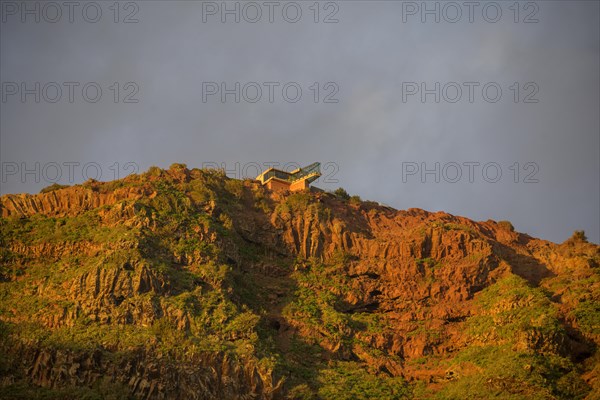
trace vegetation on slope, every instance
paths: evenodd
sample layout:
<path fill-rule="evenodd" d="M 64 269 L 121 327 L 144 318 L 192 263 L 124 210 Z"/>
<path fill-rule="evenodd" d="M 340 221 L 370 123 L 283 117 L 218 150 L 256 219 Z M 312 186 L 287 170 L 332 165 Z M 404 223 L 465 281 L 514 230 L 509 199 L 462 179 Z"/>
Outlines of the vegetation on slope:
<path fill-rule="evenodd" d="M 404 227 L 391 239 L 368 225 L 391 212 L 338 190 L 334 196 L 304 192 L 274 197 L 253 182 L 228 179 L 216 171 L 190 170 L 177 163 L 166 172 L 157 168 L 112 183 L 88 182 L 81 186 L 96 196 L 137 189 L 147 194 L 72 213 L 16 215 L 0 219 L 0 390 L 3 398 L 125 398 L 142 394 L 127 374 L 72 385 L 64 376 L 37 378 L 31 377 L 29 351 L 44 349 L 63 354 L 98 354 L 104 365 L 130 365 L 139 354 L 162 366 L 194 365 L 207 354 L 220 354 L 245 366 L 254 366 L 268 396 L 303 399 L 393 399 L 416 398 L 465 399 L 498 398 L 580 399 L 594 391 L 595 351 L 600 333 L 598 249 L 579 235 L 571 243 L 550 251 L 568 264 L 563 273 L 551 275 L 534 285 L 508 269 L 495 278 L 492 273 L 499 266 L 533 258 L 521 247 L 505 250 L 498 237 L 472 222 L 444 216 L 417 215 L 418 225 Z M 401 249 L 393 262 L 359 249 L 366 240 L 378 249 L 390 248 L 390 239 Z M 522 239 L 505 221 L 496 229 L 515 243 Z M 73 188 L 53 187 L 42 193 L 58 195 Z M 445 301 L 455 301 L 456 315 L 443 310 Z M 456 280 L 461 273 L 471 285 L 463 289 Z M 372 264 L 386 265 L 375 273 Z M 537 258 L 550 257 L 545 249 Z M 474 271 L 482 277 L 466 275 Z"/>

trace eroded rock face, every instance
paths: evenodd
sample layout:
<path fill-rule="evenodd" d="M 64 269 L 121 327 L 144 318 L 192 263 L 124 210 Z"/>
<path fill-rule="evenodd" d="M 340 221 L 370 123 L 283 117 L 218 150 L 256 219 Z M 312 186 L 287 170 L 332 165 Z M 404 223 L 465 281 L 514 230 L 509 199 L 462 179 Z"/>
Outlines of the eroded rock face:
<path fill-rule="evenodd" d="M 60 190 L 37 195 L 21 194 L 15 195 L 9 194 L 2 197 L 2 217 L 16 216 L 27 217 L 36 214 L 55 216 L 75 215 L 89 210 L 107 205 L 111 205 L 123 200 L 139 199 L 145 196 L 152 196 L 151 192 L 146 191 L 141 188 L 127 188 L 117 189 L 111 192 L 105 193 L 99 193 L 91 188 L 74 187 L 67 190 Z"/>
<path fill-rule="evenodd" d="M 559 245 L 527 236 L 494 221 L 476 222 L 442 212 L 432 213 L 416 209 L 398 211 L 369 202 L 349 203 L 326 193 L 270 194 L 256 183 L 212 178 L 199 170 L 177 169 L 128 178 L 118 185 L 95 182 L 37 195 L 8 195 L 0 197 L 0 210 L 4 232 L 1 277 L 5 295 L 0 321 L 11 326 L 10 344 L 4 349 L 13 361 L 2 379 L 3 385 L 23 379 L 42 387 L 92 386 L 103 379 L 124 385 L 133 397 L 148 399 L 284 399 L 294 375 L 258 361 L 276 353 L 286 358 L 292 337 L 316 343 L 324 350 L 320 359 L 359 362 L 378 373 L 435 383 L 457 380 L 458 369 L 450 371 L 413 362 L 428 357 L 445 358 L 469 346 L 506 343 L 501 330 L 468 332 L 477 318 L 499 328 L 509 324 L 513 310 L 538 306 L 534 299 L 518 293 L 486 305 L 478 300 L 482 291 L 507 276 L 519 276 L 532 286 L 546 289 L 565 328 L 548 330 L 539 320 L 517 331 L 512 342 L 515 351 L 555 354 L 576 359 L 589 358 L 600 339 L 596 330 L 584 330 L 578 311 L 584 301 L 600 301 L 596 277 L 600 259 L 600 247 L 584 242 L 569 242 Z M 122 339 L 99 340 L 96 347 L 56 345 L 40 334 L 24 334 L 26 323 L 36 324 L 52 332 L 80 332 L 99 327 L 145 332 L 147 342 L 124 346 Z M 303 319 L 302 311 L 287 311 L 303 288 L 320 296 L 326 293 L 336 298 L 329 311 L 342 320 L 358 314 L 370 322 L 333 328 Z M 575 278 L 591 282 L 584 294 L 574 294 L 565 283 Z M 320 264 L 327 266 L 326 278 L 307 279 Z M 265 334 L 249 321 L 263 321 L 272 336 L 266 347 Z M 10 305 L 20 290 L 33 304 Z M 36 217 L 44 221 L 45 236 L 35 236 Z M 163 339 L 171 334 L 186 341 L 183 349 L 174 350 L 179 339 Z M 68 221 L 75 221 L 69 236 L 61 235 Z M 76 236 L 79 225 L 86 227 L 86 235 Z M 226 344 L 247 350 L 218 349 Z M 203 350 L 185 351 L 196 342 Z M 23 227 L 31 221 L 34 230 Z M 95 235 L 102 228 L 107 234 Z"/>
<path fill-rule="evenodd" d="M 129 387 L 131 395 L 140 398 L 165 399 L 235 399 L 256 398 L 271 399 L 277 397 L 280 388 L 273 386 L 268 376 L 261 376 L 261 371 L 251 360 L 234 360 L 225 355 L 216 353 L 209 354 L 186 361 L 157 359 L 155 355 L 142 352 L 124 355 L 121 360 L 107 360 L 105 355 L 100 351 L 88 353 L 78 353 L 66 350 L 33 350 L 29 347 L 24 346 L 17 349 L 23 368 L 27 368 L 30 381 L 39 386 L 51 388 L 70 386 L 92 385 L 103 378 L 110 378 Z"/>

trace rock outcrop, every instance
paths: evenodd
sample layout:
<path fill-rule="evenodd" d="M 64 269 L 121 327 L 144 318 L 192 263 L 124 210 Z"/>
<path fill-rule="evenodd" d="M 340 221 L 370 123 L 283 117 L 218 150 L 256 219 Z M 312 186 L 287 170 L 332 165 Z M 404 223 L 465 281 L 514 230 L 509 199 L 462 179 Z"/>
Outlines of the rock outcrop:
<path fill-rule="evenodd" d="M 546 393 L 551 399 L 598 394 L 597 346 L 599 342 L 600 248 L 578 237 L 559 245 L 515 232 L 509 222 L 478 222 L 441 212 L 433 213 L 417 209 L 399 211 L 370 202 L 349 201 L 324 192 L 270 193 L 255 182 L 230 180 L 219 174 L 175 165 L 168 172 L 156 169 L 115 182 L 91 182 L 36 195 L 7 195 L 1 197 L 0 333 L 3 337 L 0 389 L 14 390 L 24 383 L 49 390 L 85 387 L 95 391 L 101 382 L 125 389 L 126 396 L 148 399 L 236 399 L 327 398 L 336 394 L 327 377 L 363 371 L 378 380 L 376 384 L 402 396 L 388 398 L 446 396 L 474 385 L 475 376 L 488 376 L 478 384 L 493 393 L 512 393 L 508 379 L 472 352 L 502 349 L 525 360 L 517 377 L 521 397 Z M 546 373 L 530 357 L 548 357 L 562 362 L 548 361 Z"/>

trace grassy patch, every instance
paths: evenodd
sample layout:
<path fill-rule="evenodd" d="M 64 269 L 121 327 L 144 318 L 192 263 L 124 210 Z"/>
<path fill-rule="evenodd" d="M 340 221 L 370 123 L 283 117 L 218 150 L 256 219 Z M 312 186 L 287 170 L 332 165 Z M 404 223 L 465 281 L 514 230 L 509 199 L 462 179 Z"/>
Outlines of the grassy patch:
<path fill-rule="evenodd" d="M 325 399 L 348 400 L 369 400 L 373 399 L 384 400 L 393 400 L 410 398 L 411 393 L 410 388 L 406 382 L 401 377 L 390 377 L 386 375 L 378 375 L 366 370 L 363 366 L 354 362 L 340 362 L 332 362 L 329 368 L 320 371 L 318 379 L 320 386 L 318 390 L 319 397 Z"/>

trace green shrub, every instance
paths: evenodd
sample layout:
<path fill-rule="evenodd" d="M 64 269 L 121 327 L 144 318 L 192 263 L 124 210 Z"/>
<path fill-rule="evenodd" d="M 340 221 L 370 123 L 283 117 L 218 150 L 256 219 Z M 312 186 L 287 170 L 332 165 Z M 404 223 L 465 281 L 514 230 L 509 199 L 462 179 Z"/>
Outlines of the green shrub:
<path fill-rule="evenodd" d="M 234 196 L 237 200 L 242 199 L 244 192 L 245 186 L 244 188 L 244 183 L 242 180 L 234 179 L 226 179 L 224 183 L 224 186 L 226 190 Z"/>
<path fill-rule="evenodd" d="M 442 265 L 437 260 L 428 257 L 428 258 L 419 259 L 415 259 L 416 264 L 420 266 L 423 266 L 429 268 L 436 268 Z"/>
<path fill-rule="evenodd" d="M 596 335 L 600 335 L 600 303 L 593 301 L 581 301 L 574 310 L 574 314 L 581 329 L 584 333 Z"/>
<path fill-rule="evenodd" d="M 351 204 L 356 205 L 360 205 L 362 202 L 361 197 L 357 195 L 352 195 L 349 200 Z"/>
<path fill-rule="evenodd" d="M 514 227 L 511 222 L 506 220 L 503 220 L 498 222 L 498 226 L 503 229 L 512 232 L 514 232 Z"/>
<path fill-rule="evenodd" d="M 582 399 L 589 390 L 580 376 L 571 374 L 576 368 L 569 359 L 554 355 L 539 355 L 532 352 L 515 352 L 509 344 L 502 346 L 472 346 L 462 351 L 452 360 L 448 369 L 457 379 L 448 384 L 433 397 L 437 399 L 520 399 L 524 400 L 533 399 Z"/>
<path fill-rule="evenodd" d="M 311 204 L 311 195 L 307 192 L 302 191 L 298 192 L 294 192 L 286 197 L 284 201 L 276 206 L 276 212 L 282 214 L 287 214 L 292 212 L 297 213 L 306 211 Z"/>
<path fill-rule="evenodd" d="M 476 302 L 482 309 L 482 313 L 467 319 L 467 332 L 478 337 L 490 337 L 490 340 L 498 339 L 512 341 L 517 337 L 519 332 L 524 333 L 536 331 L 549 337 L 563 334 L 563 328 L 559 321 L 559 313 L 557 308 L 550 300 L 547 295 L 542 289 L 532 287 L 522 278 L 512 274 L 485 289 L 476 297 Z"/>
<path fill-rule="evenodd" d="M 67 188 L 70 186 L 68 185 L 63 185 L 56 183 L 53 184 L 42 189 L 41 189 L 40 193 L 47 193 L 51 192 L 65 188 Z"/>
<path fill-rule="evenodd" d="M 169 170 L 174 170 L 172 171 L 181 170 L 187 170 L 187 165 L 183 163 L 174 163 L 170 165 Z"/>
<path fill-rule="evenodd" d="M 320 386 L 318 390 L 319 397 L 325 399 L 348 400 L 393 400 L 410 398 L 410 388 L 404 379 L 400 377 L 390 377 L 386 375 L 378 375 L 365 370 L 360 364 L 353 362 L 333 362 L 330 368 L 320 371 L 318 378 Z"/>
<path fill-rule="evenodd" d="M 151 166 L 145 174 L 146 176 L 151 177 L 160 177 L 162 174 L 162 169 L 157 166 Z"/>
<path fill-rule="evenodd" d="M 450 223 L 443 223 L 442 226 L 444 230 L 459 230 L 467 232 L 473 235 L 477 235 L 477 232 L 471 227 L 467 225 L 462 224 Z"/>
<path fill-rule="evenodd" d="M 334 194 L 339 198 L 346 201 L 350 199 L 350 195 L 348 194 L 346 190 L 340 187 L 334 191 Z"/>
<path fill-rule="evenodd" d="M 573 234 L 570 239 L 571 241 L 578 242 L 587 242 L 587 238 L 584 230 L 575 230 Z"/>
<path fill-rule="evenodd" d="M 250 337 L 255 330 L 260 318 L 255 314 L 251 312 L 247 311 L 239 314 L 232 319 L 224 328 L 224 333 L 229 333 L 235 336 L 244 337 Z"/>

